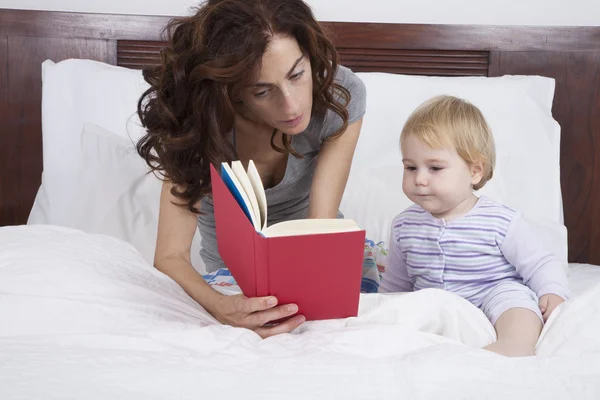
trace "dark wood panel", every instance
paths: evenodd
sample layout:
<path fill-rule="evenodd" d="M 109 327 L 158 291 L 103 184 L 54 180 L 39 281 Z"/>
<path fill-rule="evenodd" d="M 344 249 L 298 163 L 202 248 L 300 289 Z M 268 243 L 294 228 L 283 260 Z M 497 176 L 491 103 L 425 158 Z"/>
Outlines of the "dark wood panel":
<path fill-rule="evenodd" d="M 376 49 L 338 48 L 342 64 L 357 72 L 366 71 L 375 71 L 404 74 L 432 75 L 445 76 L 488 76 L 488 52 L 474 51 L 403 50 L 391 49 Z M 117 60 L 118 65 L 129 68 L 140 69 L 160 63 L 160 51 L 164 46 L 166 42 L 156 41 L 118 41 Z"/>
<path fill-rule="evenodd" d="M 11 188 L 8 181 L 11 168 L 8 157 L 10 147 L 12 147 L 13 139 L 9 134 L 10 133 L 6 123 L 9 117 L 8 102 L 8 86 L 9 82 L 8 65 L 8 38 L 0 36 L 0 171 L 8 171 L 5 173 L 0 173 L 0 226 L 4 219 L 4 215 L 7 214 L 10 200 L 14 200 L 12 196 L 9 196 L 5 193 L 10 193 Z"/>
<path fill-rule="evenodd" d="M 600 27 L 512 26 L 401 24 L 330 22 L 324 21 L 323 25 L 332 33 L 336 46 L 354 48 L 463 50 L 542 51 L 600 51 Z M 56 37 L 113 39 L 118 40 L 160 40 L 162 30 L 170 18 L 165 16 L 149 16 L 10 10 L 3 10 L 0 14 L 0 34 L 51 36 Z"/>
<path fill-rule="evenodd" d="M 0 195 L 3 206 L 0 212 L 0 221 L 7 225 L 24 223 L 27 218 L 41 180 L 42 164 L 41 113 L 41 63 L 48 58 L 56 62 L 69 58 L 87 58 L 112 63 L 116 60 L 116 43 L 103 40 L 81 39 L 45 38 L 11 36 L 8 40 L 8 51 L 10 56 L 8 64 L 8 117 L 2 120 L 4 143 L 2 162 L 10 167 L 0 169 L 1 182 Z"/>
<path fill-rule="evenodd" d="M 455 51 L 433 50 L 410 50 L 388 49 L 371 49 L 349 48 L 342 48 L 338 47 L 337 51 L 348 59 L 366 59 L 373 58 L 394 61 L 402 61 L 418 59 L 424 62 L 458 62 L 463 63 L 488 64 L 489 51 Z"/>
<path fill-rule="evenodd" d="M 161 36 L 161 31 L 168 21 L 170 17 L 158 16 L 148 16 L 78 13 L 23 10 L 0 10 L 0 35 L 8 34 L 22 36 L 57 37 L 113 40 L 159 40 Z"/>
<path fill-rule="evenodd" d="M 134 69 L 141 69 L 150 66 L 156 65 L 160 63 L 160 52 L 166 42 L 158 41 L 118 41 L 117 48 L 117 65 Z"/>
<path fill-rule="evenodd" d="M 577 126 L 581 131 L 578 136 L 586 138 L 576 143 L 570 143 L 570 154 L 577 155 L 577 148 L 591 144 L 593 148 L 593 160 L 590 164 L 591 168 L 591 195 L 587 202 L 586 210 L 589 214 L 589 236 L 585 237 L 583 233 L 575 232 L 583 242 L 587 243 L 588 249 L 579 259 L 596 264 L 600 264 L 600 52 L 592 54 L 568 54 L 570 69 L 569 80 L 577 79 L 582 90 L 575 88 L 570 88 L 569 95 L 573 97 L 579 97 L 580 101 L 574 105 L 579 110 L 570 110 L 572 119 L 582 117 Z M 569 206 L 569 213 L 577 214 L 577 210 Z M 573 170 L 566 180 L 570 180 L 577 171 Z M 581 167 L 589 171 L 590 167 L 583 163 Z M 576 187 L 570 187 L 571 193 L 575 193 Z"/>
<path fill-rule="evenodd" d="M 384 72 L 389 73 L 409 75 L 438 76 L 487 76 L 486 71 L 476 70 L 452 69 L 430 68 L 392 67 L 377 65 L 375 71 L 374 70 L 374 66 L 352 66 L 352 70 L 355 72 Z"/>
<path fill-rule="evenodd" d="M 417 75 L 458 76 L 488 76 L 488 52 L 472 51 L 450 51 L 426 50 L 368 49 L 347 48 L 339 47 L 338 51 L 341 59 L 341 63 L 355 71 L 371 71 L 376 70 L 382 72 Z"/>
<path fill-rule="evenodd" d="M 469 50 L 480 51 L 484 50 L 511 51 L 600 51 L 600 27 L 571 27 L 505 26 L 463 25 L 394 24 L 335 22 L 325 22 L 324 24 L 333 36 L 336 47 L 345 47 L 379 49 Z"/>
<path fill-rule="evenodd" d="M 592 262 L 600 264 L 600 206 L 600 145 L 600 51 L 595 53 L 565 52 L 506 52 L 493 54 L 492 70 L 494 75 L 510 74 L 538 74 L 555 78 L 556 86 L 553 107 L 553 115 L 561 126 L 561 181 L 566 225 L 569 231 L 569 260 L 576 262 Z"/>

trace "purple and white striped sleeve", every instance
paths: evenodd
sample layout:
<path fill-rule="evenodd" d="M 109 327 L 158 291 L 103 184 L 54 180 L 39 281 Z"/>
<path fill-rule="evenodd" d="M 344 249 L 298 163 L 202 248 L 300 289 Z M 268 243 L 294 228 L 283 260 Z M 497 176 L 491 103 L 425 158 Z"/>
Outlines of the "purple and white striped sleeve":
<path fill-rule="evenodd" d="M 570 296 L 565 264 L 555 254 L 545 248 L 543 243 L 526 220 L 519 213 L 512 219 L 503 242 L 500 248 L 505 258 L 512 264 L 523 279 L 524 283 L 534 291 L 539 298 L 546 294 L 555 294 L 567 300 Z"/>
<path fill-rule="evenodd" d="M 409 277 L 406 262 L 406 257 L 399 248 L 399 244 L 396 225 L 396 220 L 393 221 L 389 241 L 389 248 L 386 260 L 385 272 L 382 275 L 382 280 L 379 288 L 379 292 L 408 292 L 413 291 L 413 284 Z"/>

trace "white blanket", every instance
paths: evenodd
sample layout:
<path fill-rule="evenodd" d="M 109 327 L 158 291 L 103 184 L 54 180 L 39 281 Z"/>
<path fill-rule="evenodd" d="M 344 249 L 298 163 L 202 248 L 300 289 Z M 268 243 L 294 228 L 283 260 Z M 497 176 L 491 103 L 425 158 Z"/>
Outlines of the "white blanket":
<path fill-rule="evenodd" d="M 262 340 L 251 331 L 219 325 L 169 278 L 154 269 L 130 246 L 113 238 L 62 228 L 44 226 L 0 227 L 0 399 L 234 399 L 245 398 L 272 399 L 511 399 L 600 399 L 600 284 L 560 306 L 546 326 L 538 344 L 538 357 L 509 359 L 478 349 L 494 340 L 494 330 L 483 314 L 464 299 L 436 289 L 401 295 L 362 295 L 359 318 L 307 323 L 294 333 Z"/>

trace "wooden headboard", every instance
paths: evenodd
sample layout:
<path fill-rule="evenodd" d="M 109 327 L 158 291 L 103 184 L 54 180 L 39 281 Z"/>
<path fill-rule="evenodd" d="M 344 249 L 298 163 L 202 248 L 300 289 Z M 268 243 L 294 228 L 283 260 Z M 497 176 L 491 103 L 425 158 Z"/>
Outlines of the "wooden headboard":
<path fill-rule="evenodd" d="M 600 264 L 600 27 L 519 27 L 393 24 L 367 23 L 325 23 L 341 55 L 342 63 L 356 71 L 378 71 L 408 74 L 462 76 L 468 75 L 497 76 L 507 74 L 535 74 L 556 78 L 556 87 L 553 114 L 562 127 L 561 158 L 561 177 L 566 226 L 569 232 L 569 261 Z M 0 10 L 0 225 L 20 224 L 25 223 L 41 180 L 42 164 L 41 110 L 41 79 L 40 64 L 48 58 L 56 62 L 68 58 L 87 58 L 134 68 L 155 63 L 161 46 L 161 31 L 168 21 L 167 17 Z"/>

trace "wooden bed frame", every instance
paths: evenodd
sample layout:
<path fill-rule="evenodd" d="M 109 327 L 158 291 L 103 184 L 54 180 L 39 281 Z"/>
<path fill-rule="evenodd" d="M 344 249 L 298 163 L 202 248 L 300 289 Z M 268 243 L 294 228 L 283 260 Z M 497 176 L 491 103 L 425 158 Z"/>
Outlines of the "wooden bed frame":
<path fill-rule="evenodd" d="M 562 127 L 561 156 L 561 179 L 566 225 L 569 232 L 569 262 L 600 264 L 600 27 L 524 27 L 423 25 L 365 23 L 325 23 L 341 55 L 343 64 L 357 71 L 379 71 L 408 74 L 465 76 L 469 75 L 496 76 L 508 74 L 535 74 L 556 78 L 556 87 L 553 114 Z M 156 62 L 161 43 L 161 31 L 168 21 L 167 17 L 4 10 L 0 10 L 0 226 L 25 223 L 41 180 L 42 164 L 41 109 L 41 62 L 49 58 L 56 62 L 68 58 L 87 58 L 132 68 L 139 68 Z"/>

